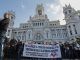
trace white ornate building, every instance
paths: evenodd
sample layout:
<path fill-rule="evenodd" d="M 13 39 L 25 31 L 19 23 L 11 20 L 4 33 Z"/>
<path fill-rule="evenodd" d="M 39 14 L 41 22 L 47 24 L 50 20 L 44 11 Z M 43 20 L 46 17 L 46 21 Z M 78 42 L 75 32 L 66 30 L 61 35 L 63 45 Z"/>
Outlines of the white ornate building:
<path fill-rule="evenodd" d="M 6 35 L 11 37 L 9 38 L 14 38 L 18 40 L 20 40 L 24 42 L 29 41 L 36 42 L 40 44 L 40 43 L 51 42 L 51 43 L 55 41 L 64 41 L 62 42 L 66 41 L 70 41 L 75 39 L 75 37 L 79 37 L 80 35 L 80 11 L 77 11 L 69 5 L 65 5 L 65 7 L 63 7 L 63 12 L 65 16 L 65 18 L 64 18 L 66 21 L 66 25 L 60 25 L 60 21 L 59 20 L 55 21 L 51 21 L 47 18 L 49 17 L 44 13 L 44 8 L 42 4 L 41 5 L 37 5 L 36 9 L 36 13 L 33 17 L 29 17 L 31 18 L 25 23 L 21 23 L 19 27 L 20 28 L 11 28 L 13 27 L 9 28 L 8 29 L 7 34 Z"/>

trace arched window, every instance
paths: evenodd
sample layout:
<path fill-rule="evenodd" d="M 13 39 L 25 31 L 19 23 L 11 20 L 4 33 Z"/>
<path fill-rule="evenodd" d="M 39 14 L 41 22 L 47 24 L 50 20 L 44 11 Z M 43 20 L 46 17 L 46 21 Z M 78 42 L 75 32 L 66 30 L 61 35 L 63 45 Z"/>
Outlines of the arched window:
<path fill-rule="evenodd" d="M 75 33 L 76 35 L 77 33 L 76 26 L 73 24 L 74 29 Z"/>
<path fill-rule="evenodd" d="M 41 22 L 40 25 L 41 27 Z"/>
<path fill-rule="evenodd" d="M 44 25 L 42 22 L 42 27 Z"/>
<path fill-rule="evenodd" d="M 39 22 L 38 25 L 39 27 Z"/>
<path fill-rule="evenodd" d="M 27 32 L 27 38 L 30 39 L 32 38 L 32 32 L 33 31 L 29 30 Z"/>
<path fill-rule="evenodd" d="M 38 10 L 38 14 L 41 15 L 42 15 L 42 10 Z"/>
<path fill-rule="evenodd" d="M 26 32 L 24 31 L 22 36 L 22 40 L 26 40 Z"/>
<path fill-rule="evenodd" d="M 29 34 L 28 38 L 30 39 L 30 31 Z"/>
<path fill-rule="evenodd" d="M 37 22 L 36 25 L 37 27 Z"/>
<path fill-rule="evenodd" d="M 69 26 L 70 35 L 72 35 L 72 33 L 71 26 Z"/>
<path fill-rule="evenodd" d="M 39 33 L 37 33 L 35 37 L 36 40 L 41 40 L 42 39 L 42 35 Z"/>
<path fill-rule="evenodd" d="M 69 13 L 71 13 L 71 10 L 69 10 Z"/>
<path fill-rule="evenodd" d="M 48 32 L 46 34 L 48 39 Z"/>

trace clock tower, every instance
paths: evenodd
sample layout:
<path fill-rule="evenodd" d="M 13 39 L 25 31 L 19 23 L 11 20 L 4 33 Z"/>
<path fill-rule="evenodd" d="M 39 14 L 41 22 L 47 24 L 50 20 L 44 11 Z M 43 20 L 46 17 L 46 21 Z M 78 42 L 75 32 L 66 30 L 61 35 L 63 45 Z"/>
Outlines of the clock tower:
<path fill-rule="evenodd" d="M 39 4 L 38 6 L 37 4 L 36 11 L 36 15 L 40 15 L 38 16 L 43 15 L 44 15 L 44 9 L 43 4 Z"/>

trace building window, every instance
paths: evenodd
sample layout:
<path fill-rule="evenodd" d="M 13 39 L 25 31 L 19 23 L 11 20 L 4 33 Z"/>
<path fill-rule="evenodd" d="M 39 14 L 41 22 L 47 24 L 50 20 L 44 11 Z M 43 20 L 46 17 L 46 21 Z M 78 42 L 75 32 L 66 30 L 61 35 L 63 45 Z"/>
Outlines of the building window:
<path fill-rule="evenodd" d="M 14 32 L 16 36 L 17 33 L 18 32 Z"/>
<path fill-rule="evenodd" d="M 71 26 L 68 27 L 71 28 Z"/>
<path fill-rule="evenodd" d="M 67 12 L 64 13 L 67 14 Z"/>
<path fill-rule="evenodd" d="M 35 26 L 35 23 L 33 23 L 33 26 Z"/>
<path fill-rule="evenodd" d="M 75 33 L 76 35 L 77 33 L 76 27 L 77 26 L 73 25 Z"/>
<path fill-rule="evenodd" d="M 53 29 L 50 31 L 55 32 L 55 30 Z"/>
<path fill-rule="evenodd" d="M 39 22 L 38 25 L 39 27 Z"/>
<path fill-rule="evenodd" d="M 71 26 L 69 26 L 70 35 L 72 35 Z"/>
<path fill-rule="evenodd" d="M 44 25 L 42 22 L 42 27 Z"/>
<path fill-rule="evenodd" d="M 46 34 L 47 38 L 48 38 L 48 31 Z"/>
<path fill-rule="evenodd" d="M 41 27 L 41 22 L 40 25 Z"/>
<path fill-rule="evenodd" d="M 55 38 L 56 36 L 56 34 L 52 33 L 52 38 Z"/>
<path fill-rule="evenodd" d="M 36 37 L 35 35 L 36 40 L 41 40 L 42 39 L 42 35 L 39 33 L 37 33 Z"/>
<path fill-rule="evenodd" d="M 80 16 L 79 14 L 79 18 L 80 20 Z"/>
<path fill-rule="evenodd" d="M 30 34 L 29 32 L 29 37 L 28 37 L 30 40 Z"/>
<path fill-rule="evenodd" d="M 69 13 L 71 13 L 71 10 L 69 10 Z"/>
<path fill-rule="evenodd" d="M 37 22 L 36 25 L 37 27 Z"/>
<path fill-rule="evenodd" d="M 22 40 L 24 40 L 24 36 L 22 36 Z"/>
<path fill-rule="evenodd" d="M 72 31 L 70 31 L 71 36 L 72 35 Z"/>
<path fill-rule="evenodd" d="M 50 24 L 51 26 L 53 25 L 51 24 Z"/>
<path fill-rule="evenodd" d="M 71 16 L 70 15 L 70 17 L 71 17 Z"/>
<path fill-rule="evenodd" d="M 42 15 L 42 10 L 38 10 L 38 14 L 41 15 Z"/>

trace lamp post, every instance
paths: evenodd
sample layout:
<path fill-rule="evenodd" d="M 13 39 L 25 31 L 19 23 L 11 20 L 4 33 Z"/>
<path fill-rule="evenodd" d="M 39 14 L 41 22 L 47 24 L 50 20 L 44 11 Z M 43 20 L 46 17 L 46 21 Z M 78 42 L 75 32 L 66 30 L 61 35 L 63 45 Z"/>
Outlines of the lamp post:
<path fill-rule="evenodd" d="M 4 14 L 4 18 L 0 21 L 0 60 L 2 60 L 2 42 L 4 39 L 5 38 L 7 29 L 11 19 L 13 19 L 13 15 L 14 16 L 11 12 L 7 12 Z"/>

